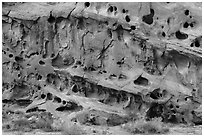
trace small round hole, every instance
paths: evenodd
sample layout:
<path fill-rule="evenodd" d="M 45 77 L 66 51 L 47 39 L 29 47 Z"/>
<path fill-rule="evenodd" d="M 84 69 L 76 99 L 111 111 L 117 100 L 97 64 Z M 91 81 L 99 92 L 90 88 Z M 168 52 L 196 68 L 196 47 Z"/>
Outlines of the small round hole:
<path fill-rule="evenodd" d="M 52 59 L 55 55 L 53 52 L 51 55 L 51 57 Z"/>
<path fill-rule="evenodd" d="M 13 54 L 9 54 L 9 57 L 12 58 L 13 56 Z"/>
<path fill-rule="evenodd" d="M 78 92 L 78 88 L 77 85 L 73 85 L 72 90 L 75 94 L 76 93 Z"/>
<path fill-rule="evenodd" d="M 179 30 L 175 32 L 175 37 L 180 40 L 184 40 L 188 38 L 188 34 L 184 33 Z"/>
<path fill-rule="evenodd" d="M 45 61 L 44 63 L 41 59 L 39 62 L 40 65 L 44 65 L 45 63 Z"/>
<path fill-rule="evenodd" d="M 127 79 L 127 76 L 126 75 L 120 74 L 118 78 L 119 79 Z"/>
<path fill-rule="evenodd" d="M 131 29 L 134 30 L 137 28 L 135 26 L 131 26 Z"/>
<path fill-rule="evenodd" d="M 150 9 L 150 12 L 153 16 L 154 14 L 154 9 Z"/>
<path fill-rule="evenodd" d="M 38 86 L 38 90 L 41 90 L 41 88 L 42 87 Z"/>
<path fill-rule="evenodd" d="M 82 64 L 81 61 L 77 61 L 76 64 L 77 65 L 81 65 Z"/>
<path fill-rule="evenodd" d="M 54 23 L 55 21 L 55 17 L 53 17 L 50 13 L 50 16 L 47 21 L 50 23 Z M 38 42 L 35 43 L 38 44 Z"/>
<path fill-rule="evenodd" d="M 103 73 L 107 73 L 107 71 L 105 70 L 103 70 Z"/>
<path fill-rule="evenodd" d="M 17 56 L 15 57 L 15 61 L 19 62 L 17 61 L 22 61 L 24 59 L 22 57 Z"/>
<path fill-rule="evenodd" d="M 9 129 L 11 128 L 10 125 L 6 125 L 6 128 Z"/>
<path fill-rule="evenodd" d="M 166 36 L 165 32 L 162 32 L 162 36 L 165 37 Z"/>
<path fill-rule="evenodd" d="M 43 99 L 47 96 L 44 94 L 42 94 L 41 97 Z"/>
<path fill-rule="evenodd" d="M 23 28 L 25 26 L 22 24 L 20 24 L 20 27 Z"/>
<path fill-rule="evenodd" d="M 189 25 L 186 21 L 183 25 L 184 28 L 188 28 Z"/>
<path fill-rule="evenodd" d="M 194 24 L 192 23 L 190 23 L 190 27 L 194 27 Z"/>
<path fill-rule="evenodd" d="M 185 120 L 186 119 L 182 118 L 182 122 L 185 122 Z"/>
<path fill-rule="evenodd" d="M 126 13 L 126 10 L 124 9 L 122 9 L 122 13 Z"/>
<path fill-rule="evenodd" d="M 170 18 L 168 18 L 167 21 L 168 25 L 170 22 Z"/>
<path fill-rule="evenodd" d="M 175 114 L 176 114 L 176 111 L 175 110 L 171 110 L 172 113 Z"/>
<path fill-rule="evenodd" d="M 64 101 L 63 99 L 62 104 L 65 105 L 66 103 L 65 99 Z"/>
<path fill-rule="evenodd" d="M 117 7 L 115 5 L 114 7 L 114 11 L 117 11 Z"/>
<path fill-rule="evenodd" d="M 40 76 L 39 74 L 37 77 L 37 80 L 41 80 L 42 78 L 41 74 Z"/>
<path fill-rule="evenodd" d="M 108 9 L 108 11 L 113 12 L 113 7 L 111 5 Z"/>
<path fill-rule="evenodd" d="M 189 10 L 185 10 L 185 12 L 184 12 L 187 17 L 189 14 Z"/>
<path fill-rule="evenodd" d="M 56 96 L 54 98 L 54 102 L 61 103 L 62 102 L 60 98 Z"/>
<path fill-rule="evenodd" d="M 114 74 L 110 74 L 112 75 L 109 75 L 109 79 L 112 79 L 118 77 Z"/>
<path fill-rule="evenodd" d="M 117 22 L 113 24 L 113 28 L 115 26 L 117 26 Z"/>
<path fill-rule="evenodd" d="M 130 22 L 130 19 L 128 15 L 125 17 L 126 22 Z"/>
<path fill-rule="evenodd" d="M 195 47 L 200 47 L 200 44 L 198 40 L 196 40 L 195 43 Z"/>
<path fill-rule="evenodd" d="M 53 95 L 51 93 L 47 93 L 47 100 L 52 100 L 53 99 Z"/>
<path fill-rule="evenodd" d="M 173 105 L 171 103 L 169 107 L 172 108 L 173 108 Z"/>
<path fill-rule="evenodd" d="M 84 3 L 85 7 L 89 7 L 90 6 L 90 2 L 86 2 Z"/>

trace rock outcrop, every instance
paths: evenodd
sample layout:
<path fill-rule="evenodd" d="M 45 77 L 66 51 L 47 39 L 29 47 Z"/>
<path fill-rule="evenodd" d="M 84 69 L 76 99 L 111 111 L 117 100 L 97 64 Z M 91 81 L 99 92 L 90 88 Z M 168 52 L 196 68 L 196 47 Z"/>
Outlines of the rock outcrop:
<path fill-rule="evenodd" d="M 2 97 L 4 118 L 9 120 L 8 115 L 17 115 L 16 113 L 22 113 L 29 118 L 46 113 L 50 114 L 54 117 L 77 122 L 84 124 L 115 126 L 131 121 L 134 117 L 129 114 L 143 115 L 148 120 L 157 117 L 161 117 L 163 122 L 191 124 L 202 125 L 202 113 L 199 109 L 202 105 L 202 17 L 201 13 L 202 9 L 198 3 L 144 3 L 140 2 L 136 3 L 95 3 L 91 2 L 79 3 L 47 3 L 3 3 L 2 14 L 2 63 L 3 75 L 2 82 L 3 88 Z"/>

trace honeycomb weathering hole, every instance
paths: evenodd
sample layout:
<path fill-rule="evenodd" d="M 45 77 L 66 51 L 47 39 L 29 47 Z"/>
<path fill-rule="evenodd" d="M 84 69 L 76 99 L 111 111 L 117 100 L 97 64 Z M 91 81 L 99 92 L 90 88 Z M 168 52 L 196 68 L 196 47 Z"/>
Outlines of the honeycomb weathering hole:
<path fill-rule="evenodd" d="M 139 76 L 135 81 L 134 79 L 134 84 L 137 85 L 145 86 L 149 85 L 149 80 L 141 76 Z"/>
<path fill-rule="evenodd" d="M 2 128 L 4 133 L 13 134 L 25 134 L 42 134 L 81 134 L 201 134 L 202 118 L 202 23 L 202 3 L 187 2 L 183 3 L 159 2 L 125 2 L 121 3 L 115 2 L 44 2 L 40 3 L 16 2 L 3 2 L 2 7 Z M 174 123 L 171 127 L 168 123 Z"/>
<path fill-rule="evenodd" d="M 142 21 L 149 25 L 151 25 L 153 22 L 154 10 L 152 9 L 150 9 L 150 14 L 146 15 L 145 14 L 142 18 Z"/>
<path fill-rule="evenodd" d="M 150 95 L 151 98 L 156 99 L 158 99 L 163 96 L 162 95 L 160 92 L 160 89 L 156 89 L 152 91 Z"/>
<path fill-rule="evenodd" d="M 47 21 L 50 23 L 54 23 L 55 21 L 55 17 L 51 16 L 53 15 L 51 13 L 50 16 Z"/>
<path fill-rule="evenodd" d="M 84 3 L 85 7 L 89 7 L 90 6 L 90 2 L 86 2 Z"/>
<path fill-rule="evenodd" d="M 179 31 L 176 31 L 175 35 L 176 37 L 177 38 L 181 40 L 187 39 L 188 38 L 188 34 L 183 33 Z"/>

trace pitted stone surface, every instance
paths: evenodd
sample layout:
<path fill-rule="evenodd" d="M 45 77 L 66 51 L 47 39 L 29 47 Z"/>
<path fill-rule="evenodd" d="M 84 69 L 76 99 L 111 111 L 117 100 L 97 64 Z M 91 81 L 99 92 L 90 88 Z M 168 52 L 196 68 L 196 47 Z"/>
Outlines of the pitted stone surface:
<path fill-rule="evenodd" d="M 147 120 L 157 117 L 161 117 L 163 122 L 170 123 L 194 124 L 198 125 L 202 124 L 202 117 L 200 109 L 202 105 L 202 19 L 201 12 L 202 8 L 197 6 L 199 3 L 144 3 L 140 2 L 136 3 L 97 3 L 93 2 L 65 3 L 60 2 L 52 3 L 28 3 L 3 3 L 2 14 L 2 86 L 2 91 L 3 113 L 8 114 L 8 112 L 13 115 L 20 112 L 29 117 L 36 115 L 42 119 L 46 120 L 46 116 L 59 118 L 65 121 L 69 120 L 85 124 L 108 126 L 110 127 L 120 125 L 132 120 L 131 113 L 138 114 L 145 116 Z M 34 128 L 42 128 L 39 125 Z M 44 130 L 52 128 L 48 126 Z M 53 119 L 48 122 L 53 123 Z"/>

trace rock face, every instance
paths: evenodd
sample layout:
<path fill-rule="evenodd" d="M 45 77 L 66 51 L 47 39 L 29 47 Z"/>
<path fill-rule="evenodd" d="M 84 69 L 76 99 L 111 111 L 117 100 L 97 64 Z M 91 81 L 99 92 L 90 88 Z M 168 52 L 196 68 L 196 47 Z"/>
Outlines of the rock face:
<path fill-rule="evenodd" d="M 17 117 L 22 113 L 24 118 L 32 119 L 34 115 L 38 115 L 36 119 L 45 119 L 44 115 L 61 119 L 74 121 L 83 124 L 114 126 L 122 124 L 132 120 L 131 114 L 143 115 L 148 120 L 157 117 L 161 117 L 163 122 L 191 124 L 201 125 L 202 121 L 201 107 L 202 103 L 202 19 L 201 13 L 202 9 L 199 3 L 94 3 L 87 2 L 83 3 L 51 3 L 3 3 L 2 14 L 2 44 L 2 64 L 3 74 L 2 83 L 3 121 L 8 123 L 8 120 L 16 122 Z M 36 128 L 42 128 L 34 124 Z M 49 123 L 53 123 L 52 119 Z M 7 115 L 12 115 L 12 118 Z"/>

